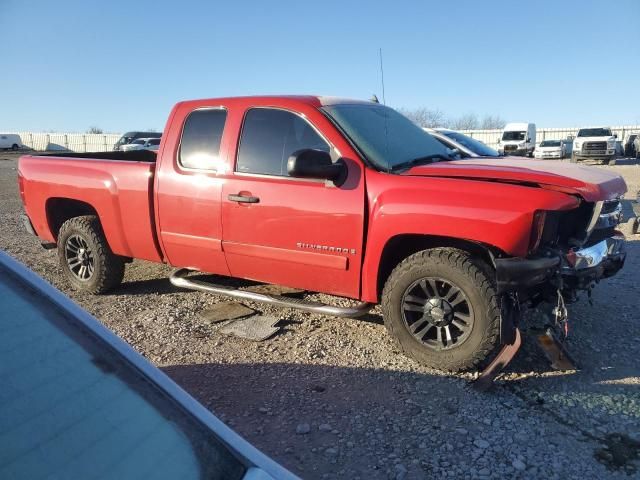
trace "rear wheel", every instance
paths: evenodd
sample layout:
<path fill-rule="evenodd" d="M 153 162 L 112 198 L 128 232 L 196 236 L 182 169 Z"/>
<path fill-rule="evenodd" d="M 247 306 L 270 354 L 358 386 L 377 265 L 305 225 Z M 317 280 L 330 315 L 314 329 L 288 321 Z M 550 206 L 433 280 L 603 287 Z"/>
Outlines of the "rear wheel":
<path fill-rule="evenodd" d="M 95 294 L 105 293 L 122 282 L 124 274 L 124 260 L 112 252 L 107 242 L 97 216 L 79 216 L 66 221 L 61 227 L 58 237 L 58 251 L 59 263 L 69 283 L 77 290 L 84 291 Z"/>
<path fill-rule="evenodd" d="M 11 148 L 13 151 L 17 151 L 19 149 L 19 145 L 15 144 L 13 144 Z"/>
<path fill-rule="evenodd" d="M 399 347 L 410 357 L 427 366 L 448 371 L 460 371 L 481 367 L 487 363 L 499 346 L 500 311 L 497 293 L 489 274 L 490 268 L 481 261 L 460 250 L 443 248 L 420 251 L 402 261 L 393 271 L 385 285 L 382 298 L 385 325 Z"/>

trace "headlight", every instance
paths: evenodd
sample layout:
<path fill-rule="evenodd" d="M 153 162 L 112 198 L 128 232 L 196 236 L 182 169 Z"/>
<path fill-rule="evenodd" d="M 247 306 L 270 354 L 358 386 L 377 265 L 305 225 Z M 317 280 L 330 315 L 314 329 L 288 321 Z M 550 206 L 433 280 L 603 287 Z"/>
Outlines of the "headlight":
<path fill-rule="evenodd" d="M 614 141 L 609 141 L 607 142 L 608 148 L 613 148 L 615 147 L 615 143 L 617 142 Z"/>
<path fill-rule="evenodd" d="M 580 149 L 581 147 L 581 143 L 577 142 L 574 142 L 573 147 L 575 149 Z"/>
<path fill-rule="evenodd" d="M 518 146 L 523 147 L 525 144 L 525 142 L 522 142 L 518 144 Z"/>

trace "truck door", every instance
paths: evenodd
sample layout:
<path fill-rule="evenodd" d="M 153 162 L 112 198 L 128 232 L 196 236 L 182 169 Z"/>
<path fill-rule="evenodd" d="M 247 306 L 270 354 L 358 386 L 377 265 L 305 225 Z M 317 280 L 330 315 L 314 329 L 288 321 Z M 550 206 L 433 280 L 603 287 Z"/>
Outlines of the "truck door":
<path fill-rule="evenodd" d="M 349 178 L 343 186 L 337 187 L 332 183 L 319 180 L 293 178 L 288 176 L 286 166 L 289 154 L 301 149 L 310 148 L 327 150 L 337 159 L 337 150 L 307 118 L 287 110 L 260 107 L 249 109 L 244 117 L 234 170 L 227 178 L 223 186 L 222 199 L 223 247 L 229 268 L 233 276 L 356 298 L 359 294 L 364 222 L 364 177 L 361 165 L 354 161 L 349 162 Z"/>
<path fill-rule="evenodd" d="M 220 166 L 224 164 L 225 125 L 228 111 L 218 106 L 187 111 L 179 110 L 175 112 L 159 156 L 161 160 L 155 186 L 156 198 L 156 223 L 163 252 L 171 266 L 188 267 L 206 272 L 229 275 L 222 248 L 221 196 L 222 180 L 218 176 Z"/>

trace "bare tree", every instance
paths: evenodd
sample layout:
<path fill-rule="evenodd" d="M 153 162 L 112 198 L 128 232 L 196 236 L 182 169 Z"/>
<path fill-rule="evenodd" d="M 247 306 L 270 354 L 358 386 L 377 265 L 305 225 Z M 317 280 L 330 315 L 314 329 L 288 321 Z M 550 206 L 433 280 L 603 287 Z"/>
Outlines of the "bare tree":
<path fill-rule="evenodd" d="M 490 129 L 502 129 L 506 123 L 503 118 L 498 115 L 486 114 L 480 120 L 476 114 L 472 113 L 468 113 L 456 118 L 448 118 L 443 111 L 436 109 L 430 109 L 426 107 L 421 107 L 413 109 L 402 108 L 398 111 L 418 125 L 422 127 L 432 128 L 441 127 L 451 128 L 457 130 Z"/>
<path fill-rule="evenodd" d="M 477 129 L 479 125 L 478 117 L 474 113 L 469 113 L 459 117 L 456 119 L 452 120 L 450 125 L 452 129 L 459 130 L 466 130 Z"/>
<path fill-rule="evenodd" d="M 434 109 L 434 110 L 424 107 L 413 109 L 401 109 L 398 111 L 418 125 L 422 127 L 432 128 L 445 126 L 447 122 L 444 112 L 438 109 Z"/>
<path fill-rule="evenodd" d="M 480 123 L 480 129 L 502 129 L 506 123 L 504 119 L 498 115 L 485 115 L 482 119 Z"/>
<path fill-rule="evenodd" d="M 104 132 L 102 129 L 96 126 L 92 126 L 85 132 L 88 134 L 103 134 Z"/>

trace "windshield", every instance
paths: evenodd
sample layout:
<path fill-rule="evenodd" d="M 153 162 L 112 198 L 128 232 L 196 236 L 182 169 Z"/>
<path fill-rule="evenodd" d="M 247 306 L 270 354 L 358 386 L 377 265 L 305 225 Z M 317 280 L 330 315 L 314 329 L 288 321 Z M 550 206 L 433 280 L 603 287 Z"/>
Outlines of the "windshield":
<path fill-rule="evenodd" d="M 511 141 L 516 140 L 524 140 L 526 135 L 526 131 L 505 131 L 503 134 L 502 140 Z"/>
<path fill-rule="evenodd" d="M 557 140 L 547 140 L 540 143 L 540 147 L 560 147 L 561 145 L 561 141 Z"/>
<path fill-rule="evenodd" d="M 606 128 L 587 128 L 585 129 L 580 129 L 577 136 L 580 137 L 592 137 L 611 136 L 612 134 L 610 129 Z"/>
<path fill-rule="evenodd" d="M 438 132 L 464 146 L 479 156 L 494 157 L 499 157 L 500 155 L 497 151 L 491 148 L 479 141 L 461 133 L 453 131 L 440 131 Z"/>
<path fill-rule="evenodd" d="M 392 170 L 416 161 L 415 163 L 429 163 L 442 160 L 452 160 L 451 150 L 444 146 L 433 137 L 407 118 L 391 108 L 377 104 L 342 104 L 323 107 L 322 110 L 330 116 L 365 156 L 369 161 L 382 170 Z"/>

